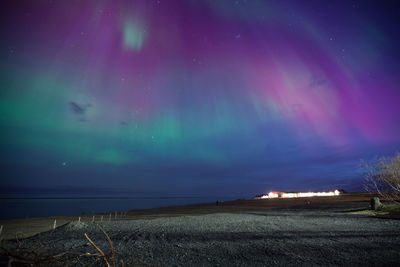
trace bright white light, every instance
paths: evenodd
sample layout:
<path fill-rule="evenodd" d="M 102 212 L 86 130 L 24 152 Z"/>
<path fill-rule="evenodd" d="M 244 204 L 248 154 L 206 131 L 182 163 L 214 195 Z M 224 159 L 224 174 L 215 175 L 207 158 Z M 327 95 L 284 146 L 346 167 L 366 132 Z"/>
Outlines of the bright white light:
<path fill-rule="evenodd" d="M 274 198 L 298 198 L 305 197 L 324 196 L 337 196 L 341 193 L 337 190 L 330 192 L 303 192 L 295 193 L 275 192 L 271 192 L 267 195 L 263 195 L 262 194 L 261 199 Z"/>
<path fill-rule="evenodd" d="M 269 198 L 278 198 L 279 196 L 280 195 L 276 192 L 270 192 L 268 195 Z"/>
<path fill-rule="evenodd" d="M 283 198 L 292 198 L 305 197 L 322 196 L 335 196 L 339 195 L 339 191 L 337 190 L 336 190 L 332 192 L 309 192 L 291 193 L 282 193 L 281 196 Z"/>

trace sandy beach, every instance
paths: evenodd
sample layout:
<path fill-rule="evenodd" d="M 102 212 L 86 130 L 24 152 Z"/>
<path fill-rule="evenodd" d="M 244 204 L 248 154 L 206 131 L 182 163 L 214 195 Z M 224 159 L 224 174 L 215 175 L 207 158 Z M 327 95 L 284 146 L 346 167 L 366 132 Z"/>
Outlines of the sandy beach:
<path fill-rule="evenodd" d="M 40 231 L 55 218 L 25 220 L 25 229 L 20 225 L 23 220 L 3 221 L 4 225 L 18 227 L 26 231 L 25 235 L 32 235 L 35 231 L 40 233 L 17 241 L 11 239 L 2 243 L 10 251 L 19 246 L 20 251 L 35 248 L 41 251 L 42 259 L 57 255 L 62 255 L 40 264 L 45 266 L 51 262 L 52 266 L 71 266 L 93 264 L 101 267 L 104 263 L 102 258 L 82 255 L 88 253 L 93 254 L 97 252 L 84 236 L 88 235 L 99 248 L 103 250 L 111 262 L 111 250 L 106 238 L 96 224 L 100 225 L 109 236 L 113 243 L 116 262 L 122 260 L 129 266 L 252 266 L 258 265 L 299 266 L 376 265 L 396 265 L 400 260 L 400 220 L 377 218 L 367 214 L 355 214 L 354 211 L 368 209 L 368 195 L 353 194 L 331 198 L 256 200 L 239 200 L 230 202 L 193 205 L 145 210 L 131 211 L 125 216 L 110 221 L 92 222 L 90 218 L 81 218 L 81 223 L 76 220 L 67 222 L 54 230 Z M 3 263 L 11 257 L 2 256 Z M 73 218 L 59 218 L 60 222 Z M 33 228 L 29 224 L 38 226 Z"/>

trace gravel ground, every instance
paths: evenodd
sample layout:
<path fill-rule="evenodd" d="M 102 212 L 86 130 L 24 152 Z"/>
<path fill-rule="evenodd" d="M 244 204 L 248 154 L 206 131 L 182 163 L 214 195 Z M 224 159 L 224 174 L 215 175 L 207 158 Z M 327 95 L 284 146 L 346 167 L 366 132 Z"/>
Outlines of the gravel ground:
<path fill-rule="evenodd" d="M 128 265 L 143 266 L 263 266 L 268 265 L 291 266 L 361 266 L 385 266 L 400 265 L 400 220 L 381 219 L 365 215 L 356 215 L 348 213 L 349 210 L 367 208 L 367 203 L 343 203 L 311 205 L 287 209 L 211 214 L 207 215 L 175 217 L 146 220 L 140 220 L 100 223 L 113 242 L 118 260 L 123 259 Z M 41 247 L 54 254 L 66 251 L 84 253 L 88 252 L 92 253 L 96 252 L 84 237 L 85 232 L 106 253 L 111 252 L 105 237 L 94 223 L 81 223 L 75 222 L 60 227 L 54 230 L 40 234 L 22 241 L 22 247 Z M 102 264 L 102 260 L 91 257 L 75 257 L 69 258 L 59 265 L 72 265 L 93 263 L 96 267 Z"/>

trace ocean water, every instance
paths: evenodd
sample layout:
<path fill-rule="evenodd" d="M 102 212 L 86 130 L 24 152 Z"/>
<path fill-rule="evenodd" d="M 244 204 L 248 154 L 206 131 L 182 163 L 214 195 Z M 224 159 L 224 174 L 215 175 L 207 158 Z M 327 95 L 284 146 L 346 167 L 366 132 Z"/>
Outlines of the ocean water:
<path fill-rule="evenodd" d="M 213 202 L 217 201 L 224 201 L 238 199 L 233 197 L 220 198 L 212 197 L 152 197 L 146 198 L 141 198 L 4 198 L 0 199 L 0 219 L 27 218 L 71 215 L 88 214 L 107 212 L 122 211 L 134 209 L 143 209 L 161 207 Z"/>

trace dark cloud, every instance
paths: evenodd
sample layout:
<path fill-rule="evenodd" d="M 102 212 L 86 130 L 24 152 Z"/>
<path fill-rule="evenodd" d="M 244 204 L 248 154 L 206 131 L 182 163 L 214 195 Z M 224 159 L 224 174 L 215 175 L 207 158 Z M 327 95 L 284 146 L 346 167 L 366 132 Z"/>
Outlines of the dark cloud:
<path fill-rule="evenodd" d="M 77 103 L 73 101 L 70 101 L 69 104 L 71 109 L 75 114 L 80 115 L 84 115 L 87 110 L 90 106 L 90 104 L 82 105 Z"/>

